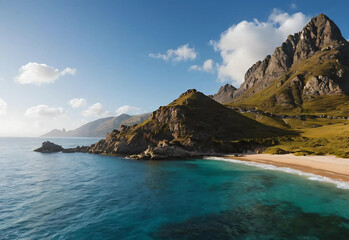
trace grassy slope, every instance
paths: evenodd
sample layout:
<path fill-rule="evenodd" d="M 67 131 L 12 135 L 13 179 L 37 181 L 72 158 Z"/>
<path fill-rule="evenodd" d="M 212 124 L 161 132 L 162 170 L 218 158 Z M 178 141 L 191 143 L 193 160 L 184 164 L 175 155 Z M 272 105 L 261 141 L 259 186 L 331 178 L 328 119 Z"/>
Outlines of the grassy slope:
<path fill-rule="evenodd" d="M 300 137 L 295 137 L 290 141 L 285 141 L 276 146 L 268 148 L 265 153 L 277 154 L 280 149 L 286 152 L 293 153 L 296 155 L 335 155 L 339 157 L 349 157 L 349 129 L 348 120 L 329 120 L 325 119 L 304 121 L 291 119 L 291 123 L 293 128 L 298 130 L 300 134 Z"/>
<path fill-rule="evenodd" d="M 298 119 L 281 119 L 262 116 L 257 114 L 248 113 L 243 115 L 245 115 L 266 125 L 287 129 L 292 129 L 298 132 L 299 136 L 281 139 L 278 145 L 269 148 L 263 153 L 278 154 L 292 153 L 296 155 L 334 155 L 341 157 L 349 158 L 349 120 L 328 119 L 324 118 L 300 120 Z"/>

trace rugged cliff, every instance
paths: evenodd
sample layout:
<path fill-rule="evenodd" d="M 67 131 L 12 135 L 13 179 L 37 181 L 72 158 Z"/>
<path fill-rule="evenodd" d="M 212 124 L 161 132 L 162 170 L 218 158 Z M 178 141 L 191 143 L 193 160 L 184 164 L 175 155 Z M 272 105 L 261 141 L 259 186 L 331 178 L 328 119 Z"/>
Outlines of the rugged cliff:
<path fill-rule="evenodd" d="M 90 153 L 97 153 L 133 155 L 134 158 L 153 159 L 188 157 L 206 154 L 233 152 L 240 151 L 258 143 L 258 140 L 255 141 L 250 139 L 265 138 L 286 135 L 291 133 L 286 131 L 264 125 L 246 117 L 220 104 L 196 90 L 188 90 L 177 99 L 168 105 L 161 107 L 153 113 L 146 121 L 139 125 L 132 127 L 123 126 L 118 130 L 108 133 L 106 138 L 91 146 L 89 150 Z"/>
<path fill-rule="evenodd" d="M 268 56 L 262 61 L 256 63 L 245 73 L 245 80 L 239 89 L 234 92 L 233 100 L 231 102 L 233 106 L 257 108 L 279 113 L 284 111 L 307 112 L 313 110 L 308 108 L 303 103 L 317 100 L 325 96 L 333 96 L 346 95 L 349 91 L 349 44 L 343 37 L 338 27 L 325 14 L 320 14 L 309 22 L 301 32 L 289 36 L 287 40 L 279 47 L 276 48 L 272 56 Z"/>

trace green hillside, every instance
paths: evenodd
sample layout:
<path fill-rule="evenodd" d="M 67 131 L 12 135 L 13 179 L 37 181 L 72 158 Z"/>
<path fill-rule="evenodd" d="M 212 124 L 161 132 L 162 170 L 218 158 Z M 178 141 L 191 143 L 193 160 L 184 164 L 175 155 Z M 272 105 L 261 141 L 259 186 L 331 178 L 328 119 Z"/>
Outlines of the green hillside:
<path fill-rule="evenodd" d="M 333 49 L 319 52 L 310 58 L 293 65 L 290 69 L 281 76 L 273 80 L 271 85 L 251 95 L 250 94 L 255 91 L 255 88 L 250 88 L 242 95 L 236 98 L 226 105 L 233 107 L 255 108 L 256 107 L 260 110 L 266 111 L 277 114 L 289 114 L 293 115 L 302 114 L 326 114 L 336 116 L 344 116 L 349 114 L 349 97 L 345 94 L 319 96 L 321 95 L 304 96 L 303 89 L 309 79 L 315 76 L 327 76 L 335 78 L 338 71 L 348 71 L 349 69 L 347 62 L 340 62 L 336 56 L 340 53 L 338 49 Z M 293 80 L 298 78 L 302 86 L 295 85 Z"/>

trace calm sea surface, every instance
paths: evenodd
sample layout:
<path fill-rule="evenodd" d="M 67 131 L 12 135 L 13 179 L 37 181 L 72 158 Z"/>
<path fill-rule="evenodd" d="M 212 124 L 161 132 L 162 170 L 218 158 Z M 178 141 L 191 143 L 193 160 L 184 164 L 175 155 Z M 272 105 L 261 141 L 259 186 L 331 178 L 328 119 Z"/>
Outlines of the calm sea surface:
<path fill-rule="evenodd" d="M 139 161 L 107 156 L 79 153 L 65 154 L 61 153 L 45 154 L 33 152 L 46 139 L 36 138 L 0 138 L 0 239 L 252 239 L 349 239 L 349 190 L 340 189 L 332 184 L 308 180 L 301 176 L 234 163 L 210 160 L 166 161 Z M 58 139 L 49 139 L 66 147 L 91 144 L 98 139 Z"/>

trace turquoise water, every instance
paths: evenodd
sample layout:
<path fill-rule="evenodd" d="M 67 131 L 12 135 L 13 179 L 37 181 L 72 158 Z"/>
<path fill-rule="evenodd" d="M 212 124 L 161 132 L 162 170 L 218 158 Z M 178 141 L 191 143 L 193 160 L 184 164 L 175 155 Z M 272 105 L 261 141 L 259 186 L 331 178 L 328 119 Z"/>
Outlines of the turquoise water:
<path fill-rule="evenodd" d="M 113 157 L 79 153 L 65 154 L 61 153 L 43 154 L 31 151 L 47 139 L 33 138 L 0 138 L 0 239 L 349 239 L 349 190 L 338 189 L 334 184 L 313 181 L 301 176 L 234 163 L 210 160 L 166 161 L 138 161 Z M 50 139 L 66 147 L 93 143 L 97 139 Z"/>

